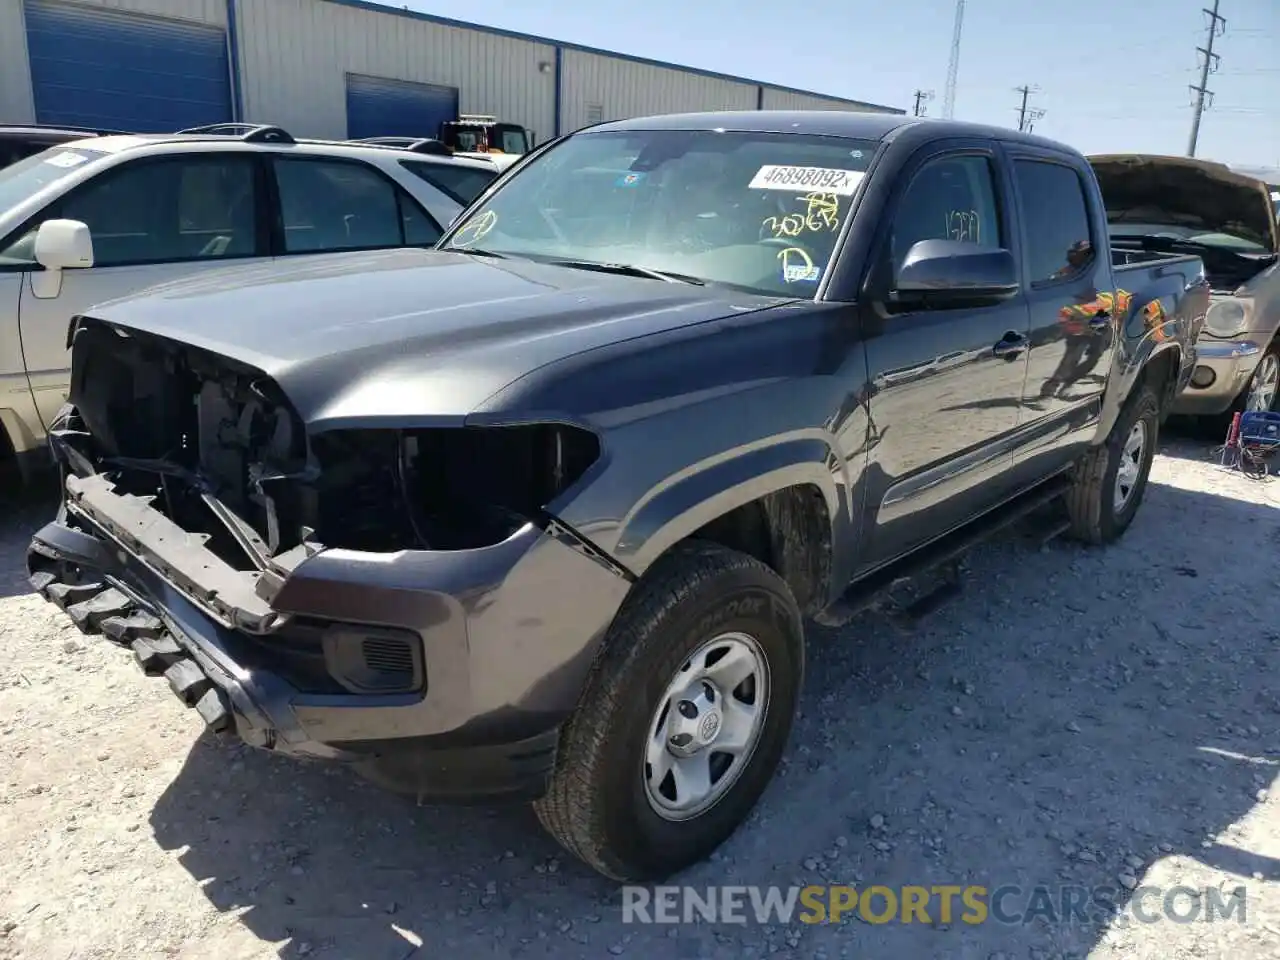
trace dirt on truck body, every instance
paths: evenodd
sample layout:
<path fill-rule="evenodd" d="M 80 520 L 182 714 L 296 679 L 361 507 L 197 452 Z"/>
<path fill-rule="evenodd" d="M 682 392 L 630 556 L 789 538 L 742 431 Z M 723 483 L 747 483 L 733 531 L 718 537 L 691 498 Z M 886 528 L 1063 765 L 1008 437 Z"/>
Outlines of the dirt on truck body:
<path fill-rule="evenodd" d="M 379 783 L 427 799 L 533 799 L 542 824 L 572 853 L 611 878 L 663 877 L 710 854 L 746 818 L 772 776 L 790 732 L 805 668 L 804 617 L 843 623 L 887 586 L 945 561 L 1013 520 L 1049 509 L 1070 534 L 1097 545 L 1119 538 L 1139 510 L 1163 414 L 1188 381 L 1209 296 L 1198 257 L 1157 257 L 1114 274 L 1096 181 L 1080 154 L 1047 140 L 993 128 L 885 116 L 764 111 L 650 118 L 599 125 L 545 145 L 453 225 L 436 249 L 369 252 L 228 271 L 98 307 L 74 323 L 72 395 L 50 436 L 66 481 L 61 513 L 31 541 L 32 584 L 82 626 L 124 644 L 212 726 L 275 752 L 350 762 Z"/>

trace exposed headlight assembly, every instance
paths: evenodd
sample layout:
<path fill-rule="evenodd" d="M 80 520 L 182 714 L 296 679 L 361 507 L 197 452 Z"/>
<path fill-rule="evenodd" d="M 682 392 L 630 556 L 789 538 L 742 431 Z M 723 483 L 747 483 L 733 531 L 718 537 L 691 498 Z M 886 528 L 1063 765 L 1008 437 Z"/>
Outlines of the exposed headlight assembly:
<path fill-rule="evenodd" d="M 1243 301 L 1233 298 L 1217 300 L 1211 304 L 1207 312 L 1203 330 L 1216 337 L 1223 338 L 1235 337 L 1248 330 L 1248 313 Z"/>

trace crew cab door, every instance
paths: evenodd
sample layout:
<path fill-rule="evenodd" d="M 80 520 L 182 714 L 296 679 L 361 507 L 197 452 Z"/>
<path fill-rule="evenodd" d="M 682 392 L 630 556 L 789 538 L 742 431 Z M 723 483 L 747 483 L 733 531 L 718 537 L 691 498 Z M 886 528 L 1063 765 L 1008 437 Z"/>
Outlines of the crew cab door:
<path fill-rule="evenodd" d="M 871 389 L 870 409 L 872 438 L 868 493 L 872 522 L 866 558 L 868 568 L 892 560 L 995 506 L 1006 496 L 1025 371 L 1025 347 L 1029 328 L 1026 301 L 1020 293 L 958 308 L 894 309 L 894 279 L 909 250 L 918 240 L 951 239 L 994 250 L 1012 248 L 1012 225 L 1001 158 L 988 144 L 969 147 L 943 146 L 909 164 L 901 173 L 895 199 L 890 200 L 872 255 L 863 319 Z"/>
<path fill-rule="evenodd" d="M 1109 243 L 1102 211 L 1090 209 L 1096 192 L 1087 188 L 1089 172 L 1071 157 L 1018 144 L 1010 147 L 1009 161 L 1022 234 L 1024 277 L 1031 327 L 1023 413 L 1025 429 L 1014 460 L 1027 466 L 1028 477 L 1074 459 L 1093 434 L 1113 359 L 1116 327 L 1128 305 L 1126 292 L 1113 290 Z"/>
<path fill-rule="evenodd" d="M 70 356 L 66 344 L 69 320 L 96 304 L 132 294 L 152 286 L 261 256 L 265 250 L 259 204 L 261 176 L 257 162 L 250 154 L 216 152 L 129 161 L 108 169 L 57 200 L 26 224 L 8 250 L 29 259 L 32 268 L 24 274 L 18 311 L 23 356 L 30 388 L 41 420 L 46 429 L 68 394 Z M 51 276 L 34 262 L 34 236 L 41 223 L 50 219 L 71 219 L 88 225 L 94 246 L 94 264 L 91 268 L 62 270 Z"/>

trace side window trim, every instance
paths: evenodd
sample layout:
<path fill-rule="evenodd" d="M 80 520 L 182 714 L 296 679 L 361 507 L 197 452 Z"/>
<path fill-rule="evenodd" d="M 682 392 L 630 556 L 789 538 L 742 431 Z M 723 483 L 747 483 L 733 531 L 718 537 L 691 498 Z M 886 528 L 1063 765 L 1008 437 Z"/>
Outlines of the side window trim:
<path fill-rule="evenodd" d="M 1023 261 L 1024 289 L 1036 292 L 1076 283 L 1096 273 L 1103 250 L 1110 257 L 1110 241 L 1100 246 L 1096 234 L 1096 214 L 1079 165 L 1068 157 L 1052 153 L 1019 149 L 1008 153 L 1010 184 L 1017 206 Z M 1018 180 L 1017 167 L 1018 163 L 1035 163 L 1059 167 L 1069 171 L 1076 180 L 1084 207 L 1086 223 L 1089 233 L 1088 239 L 1094 253 L 1092 260 L 1085 266 L 1063 276 L 1037 279 L 1031 275 L 1031 220 L 1026 202 Z"/>
<path fill-rule="evenodd" d="M 408 246 L 405 230 L 404 202 L 411 203 L 421 216 L 443 235 L 443 230 L 437 220 L 391 176 L 374 164 L 358 158 L 320 155 L 294 155 L 283 152 L 272 152 L 264 166 L 269 187 L 271 212 L 272 255 L 279 257 L 316 255 L 332 252 L 351 252 L 396 249 Z M 397 228 L 400 239 L 398 244 L 333 250 L 289 251 L 286 243 L 283 202 L 280 195 L 277 165 L 281 161 L 295 163 L 319 163 L 333 165 L 345 165 L 362 169 L 373 174 L 390 188 L 396 206 Z"/>

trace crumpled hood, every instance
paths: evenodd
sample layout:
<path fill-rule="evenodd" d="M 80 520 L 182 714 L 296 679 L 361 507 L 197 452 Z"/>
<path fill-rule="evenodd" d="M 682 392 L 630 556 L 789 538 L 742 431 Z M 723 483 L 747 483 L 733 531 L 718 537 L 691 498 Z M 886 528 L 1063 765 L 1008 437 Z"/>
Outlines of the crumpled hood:
<path fill-rule="evenodd" d="M 387 419 L 402 422 L 462 418 L 499 390 L 547 363 L 615 342 L 773 306 L 779 299 L 704 287 L 597 273 L 516 260 L 485 260 L 457 253 L 405 249 L 367 253 L 327 255 L 230 268 L 148 289 L 140 295 L 98 305 L 87 314 L 111 324 L 198 347 L 260 369 L 277 382 L 308 424 L 329 427 Z"/>
<path fill-rule="evenodd" d="M 1269 188 L 1263 181 L 1233 171 L 1223 164 L 1192 158 L 1139 155 L 1095 155 L 1088 158 L 1099 181 L 1109 222 L 1160 222 L 1183 225 L 1206 232 L 1225 232 L 1261 243 L 1270 252 L 1280 252 L 1280 236 Z"/>

